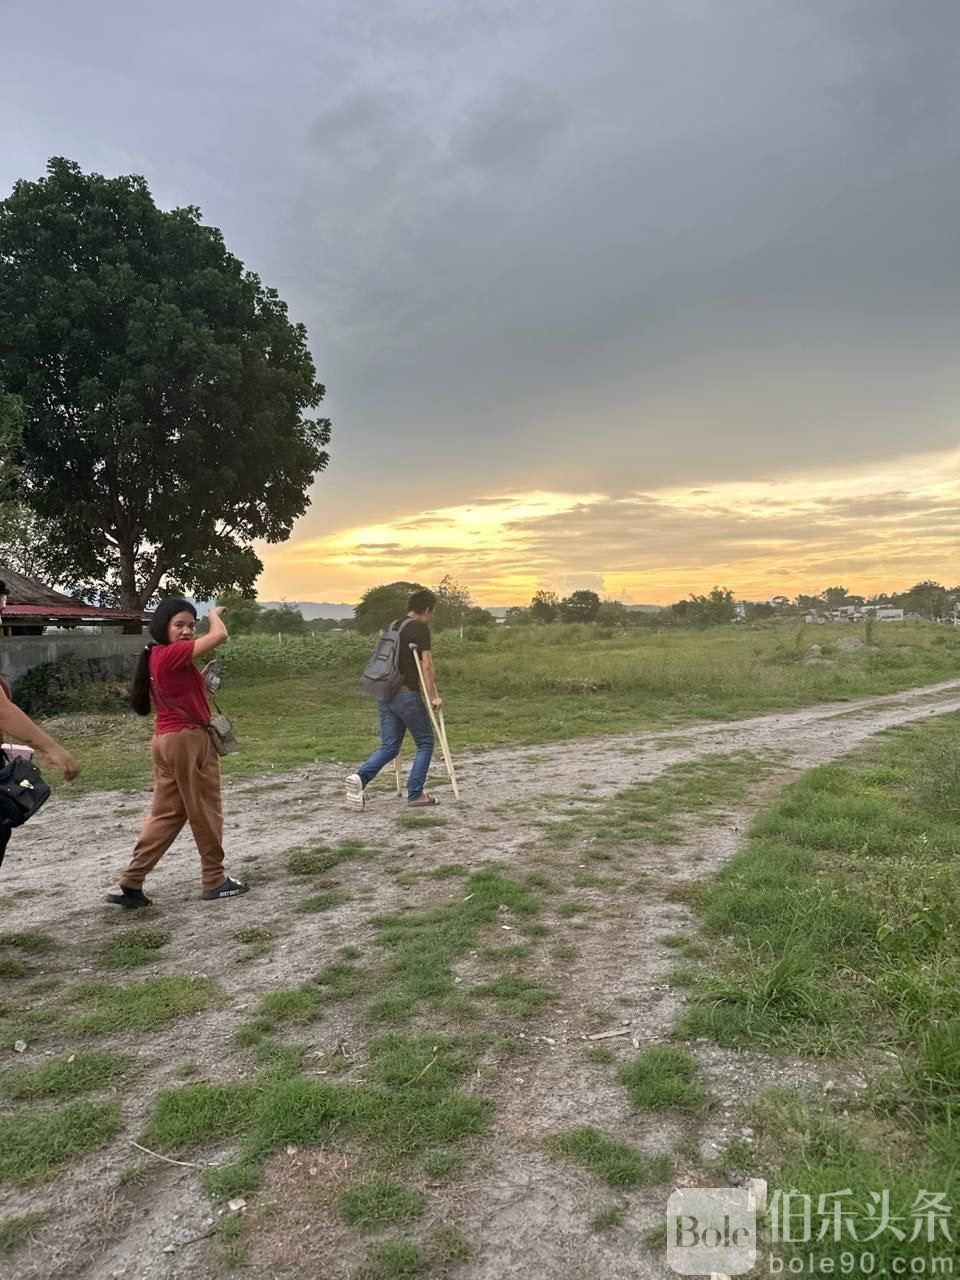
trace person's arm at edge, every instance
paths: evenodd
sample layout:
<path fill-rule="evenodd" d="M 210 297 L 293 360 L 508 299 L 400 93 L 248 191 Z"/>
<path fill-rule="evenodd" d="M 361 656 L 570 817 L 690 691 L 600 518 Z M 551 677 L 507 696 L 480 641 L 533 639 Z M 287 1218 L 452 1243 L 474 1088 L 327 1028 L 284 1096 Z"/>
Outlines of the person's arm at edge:
<path fill-rule="evenodd" d="M 79 769 L 71 755 L 37 725 L 0 690 L 0 726 L 5 740 L 18 740 L 44 753 L 55 767 L 63 773 L 66 780 L 71 781 L 77 776 Z"/>
<path fill-rule="evenodd" d="M 209 611 L 210 628 L 207 634 L 196 639 L 193 645 L 193 657 L 197 658 L 215 649 L 228 641 L 229 636 L 221 616 L 223 611 L 222 607 L 214 606 Z"/>

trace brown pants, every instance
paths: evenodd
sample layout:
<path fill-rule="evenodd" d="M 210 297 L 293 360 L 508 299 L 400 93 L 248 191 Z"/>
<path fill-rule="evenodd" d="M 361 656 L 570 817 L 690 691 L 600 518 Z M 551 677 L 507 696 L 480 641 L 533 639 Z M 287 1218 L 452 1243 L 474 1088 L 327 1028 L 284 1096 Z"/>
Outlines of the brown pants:
<path fill-rule="evenodd" d="M 185 824 L 189 822 L 201 859 L 202 888 L 217 889 L 225 879 L 222 839 L 223 827 L 219 758 L 206 731 L 200 727 L 154 736 L 151 746 L 155 781 L 152 810 L 141 831 L 130 863 L 120 880 L 122 887 L 141 889 L 145 878 L 161 859 Z"/>

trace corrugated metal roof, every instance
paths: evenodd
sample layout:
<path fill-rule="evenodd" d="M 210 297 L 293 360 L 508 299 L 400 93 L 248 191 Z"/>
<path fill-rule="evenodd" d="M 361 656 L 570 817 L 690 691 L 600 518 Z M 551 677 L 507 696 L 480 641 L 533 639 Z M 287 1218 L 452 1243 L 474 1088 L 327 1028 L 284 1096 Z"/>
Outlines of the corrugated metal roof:
<path fill-rule="evenodd" d="M 105 609 L 84 603 L 57 591 L 27 576 L 0 565 L 0 579 L 7 585 L 7 604 L 3 611 L 4 617 L 55 617 L 70 618 L 89 617 L 94 619 L 137 620 L 142 619 L 144 615 L 126 610 Z"/>

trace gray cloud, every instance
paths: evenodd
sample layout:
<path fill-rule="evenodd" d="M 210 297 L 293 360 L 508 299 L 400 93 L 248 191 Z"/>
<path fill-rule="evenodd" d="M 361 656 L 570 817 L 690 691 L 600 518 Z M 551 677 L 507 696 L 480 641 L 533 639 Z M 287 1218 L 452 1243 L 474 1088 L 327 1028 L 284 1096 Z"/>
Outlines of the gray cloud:
<path fill-rule="evenodd" d="M 307 322 L 335 426 L 332 461 L 301 534 L 398 518 L 416 509 L 524 487 L 609 492 L 775 476 L 812 466 L 853 465 L 954 444 L 960 383 L 960 264 L 956 212 L 960 190 L 960 79 L 954 72 L 960 9 L 952 0 L 809 0 L 572 1 L 559 7 L 542 0 L 333 0 L 323 7 L 296 0 L 270 11 L 250 0 L 171 0 L 160 12 L 111 0 L 87 7 L 37 0 L 3 7 L 0 34 L 7 56 L 0 106 L 8 126 L 0 186 L 40 172 L 49 153 L 68 153 L 88 167 L 145 173 L 164 204 L 198 202 L 234 248 Z M 390 454 L 390 466 L 370 471 L 371 451 Z"/>

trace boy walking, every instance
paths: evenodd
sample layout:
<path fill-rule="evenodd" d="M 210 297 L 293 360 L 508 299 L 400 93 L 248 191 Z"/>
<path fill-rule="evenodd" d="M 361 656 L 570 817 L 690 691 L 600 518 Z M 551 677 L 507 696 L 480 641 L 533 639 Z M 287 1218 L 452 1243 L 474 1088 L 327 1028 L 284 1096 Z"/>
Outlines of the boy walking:
<path fill-rule="evenodd" d="M 431 807 L 439 802 L 423 791 L 435 743 L 432 726 L 424 698 L 428 699 L 434 708 L 441 708 L 442 701 L 437 692 L 433 662 L 430 624 L 433 620 L 437 599 L 429 590 L 419 590 L 409 598 L 407 616 L 392 625 L 400 631 L 398 669 L 402 682 L 394 697 L 378 703 L 382 744 L 360 767 L 345 780 L 346 800 L 350 804 L 362 810 L 365 803 L 364 789 L 379 772 L 398 755 L 407 729 L 412 734 L 417 750 L 408 781 L 408 807 Z M 423 672 L 423 688 L 420 681 L 411 644 L 417 647 Z"/>

